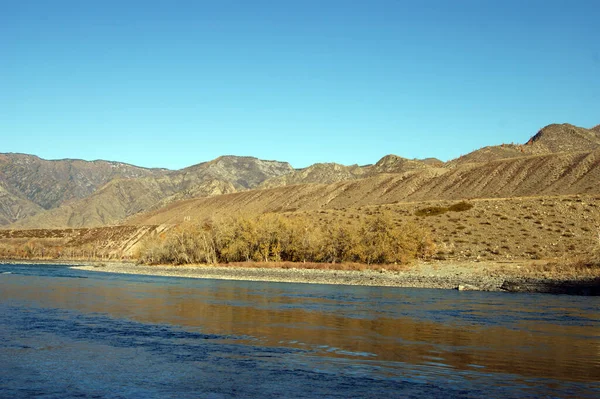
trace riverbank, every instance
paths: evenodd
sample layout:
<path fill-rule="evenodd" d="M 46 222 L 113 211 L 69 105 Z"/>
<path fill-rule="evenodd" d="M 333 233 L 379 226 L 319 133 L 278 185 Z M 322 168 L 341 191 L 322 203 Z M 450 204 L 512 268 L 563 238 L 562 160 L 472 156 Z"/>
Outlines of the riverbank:
<path fill-rule="evenodd" d="M 352 285 L 421 288 L 519 292 L 531 292 L 582 295 L 600 295 L 600 278 L 592 275 L 580 275 L 550 276 L 540 273 L 534 273 L 529 270 L 531 262 L 491 262 L 487 263 L 465 262 L 420 262 L 397 272 L 383 269 L 355 271 L 310 269 L 294 268 L 273 268 L 259 267 L 192 265 L 177 266 L 171 265 L 152 266 L 129 263 L 115 263 L 84 262 L 70 267 L 75 269 L 99 272 L 122 273 L 128 274 L 196 278 L 278 282 Z"/>

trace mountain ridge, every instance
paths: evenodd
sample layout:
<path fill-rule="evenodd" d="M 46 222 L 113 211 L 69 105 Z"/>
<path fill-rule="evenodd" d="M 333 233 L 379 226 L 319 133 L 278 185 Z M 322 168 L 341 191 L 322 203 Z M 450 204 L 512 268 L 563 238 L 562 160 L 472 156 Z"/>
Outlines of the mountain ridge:
<path fill-rule="evenodd" d="M 391 154 L 383 157 L 374 164 L 361 166 L 332 163 L 319 163 L 300 169 L 293 169 L 288 162 L 261 160 L 255 157 L 226 155 L 178 170 L 142 168 L 118 162 L 104 161 L 61 160 L 49 161 L 25 154 L 0 154 L 0 225 L 16 228 L 57 227 L 87 227 L 117 224 L 132 220 L 146 212 L 156 212 L 179 201 L 211 197 L 211 205 L 236 193 L 249 192 L 241 197 L 247 202 L 262 201 L 263 190 L 291 187 L 288 199 L 275 196 L 264 210 L 309 207 L 310 200 L 321 206 L 356 206 L 397 201 L 413 201 L 435 199 L 479 198 L 505 196 L 529 196 L 537 193 L 564 194 L 597 192 L 600 185 L 598 168 L 600 144 L 600 125 L 588 130 L 568 124 L 551 124 L 541 129 L 524 144 L 505 144 L 485 147 L 445 163 L 434 158 L 410 159 Z M 95 162 L 103 172 L 108 169 L 111 173 L 101 177 L 92 167 Z M 239 205 L 240 209 L 255 209 L 254 205 Z M 327 193 L 328 201 L 322 202 L 321 193 Z M 10 165 L 10 157 L 17 160 Z"/>
<path fill-rule="evenodd" d="M 177 200 L 189 198 L 224 194 L 239 191 L 260 183 L 263 179 L 287 172 L 292 167 L 287 163 L 280 163 L 276 161 L 263 161 L 253 157 L 238 159 L 234 157 L 220 157 L 212 161 L 206 162 L 176 171 L 170 171 L 156 175 L 132 179 L 113 179 L 87 197 L 65 203 L 61 206 L 30 216 L 25 220 L 15 220 L 13 227 L 34 226 L 56 227 L 75 226 L 93 226 L 112 225 L 135 213 Z M 238 161 L 243 164 L 242 171 L 238 174 L 234 173 L 238 168 Z"/>
<path fill-rule="evenodd" d="M 381 174 L 366 178 L 329 184 L 310 184 L 290 185 L 266 189 L 232 193 L 216 197 L 207 197 L 175 202 L 166 207 L 149 212 L 137 214 L 125 221 L 127 225 L 172 223 L 182 223 L 186 217 L 193 221 L 201 222 L 209 217 L 226 217 L 236 213 L 245 214 L 268 212 L 295 212 L 357 208 L 368 206 L 436 200 L 463 200 L 491 198 L 524 197 L 544 195 L 600 194 L 600 149 L 589 153 L 569 153 L 538 155 L 523 157 L 516 160 L 506 159 L 480 164 L 467 164 L 451 169 L 426 169 L 396 174 Z"/>
<path fill-rule="evenodd" d="M 566 124 L 551 124 L 544 127 L 531 137 L 523 144 L 506 143 L 498 145 L 486 146 L 455 159 L 447 162 L 447 166 L 454 166 L 467 163 L 474 163 L 487 162 L 501 159 L 518 158 L 533 155 L 542 155 L 563 152 L 580 152 L 591 151 L 600 147 L 600 130 L 587 129 L 564 123 Z"/>

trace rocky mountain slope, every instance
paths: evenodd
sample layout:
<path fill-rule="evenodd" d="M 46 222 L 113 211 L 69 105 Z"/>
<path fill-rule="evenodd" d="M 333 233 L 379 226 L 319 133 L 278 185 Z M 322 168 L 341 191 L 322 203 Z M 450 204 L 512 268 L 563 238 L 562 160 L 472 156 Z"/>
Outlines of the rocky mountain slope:
<path fill-rule="evenodd" d="M 388 155 L 380 159 L 375 165 L 366 167 L 368 174 L 373 175 L 379 173 L 402 173 L 413 170 L 422 169 L 433 167 L 443 167 L 445 163 L 435 158 L 429 158 L 421 160 L 417 159 L 412 160 L 394 155 Z"/>
<path fill-rule="evenodd" d="M 357 165 L 346 166 L 335 163 L 317 163 L 306 168 L 295 170 L 287 174 L 269 179 L 262 183 L 260 188 L 271 188 L 289 185 L 313 183 L 318 183 L 327 184 L 342 181 L 358 179 L 366 176 L 365 170 Z"/>
<path fill-rule="evenodd" d="M 600 130 L 598 126 L 591 129 L 587 129 L 567 124 L 552 124 L 545 127 L 533 136 L 524 144 L 504 144 L 493 146 L 488 146 L 470 153 L 448 162 L 448 166 L 452 167 L 461 164 L 477 162 L 487 162 L 500 159 L 515 158 L 523 157 L 533 155 L 539 155 L 563 152 L 586 152 L 591 151 L 600 147 Z"/>
<path fill-rule="evenodd" d="M 437 167 L 443 167 L 443 162 L 434 158 L 430 158 L 425 160 L 412 160 L 394 155 L 387 155 L 381 159 L 374 165 L 359 166 L 357 165 L 346 166 L 335 163 L 318 163 L 302 169 L 297 169 L 290 173 L 277 177 L 271 178 L 262 183 L 259 188 L 272 188 L 290 185 L 314 183 L 319 184 L 329 184 L 344 181 L 359 179 L 372 176 L 383 173 L 402 173 L 413 170 L 423 169 Z"/>
<path fill-rule="evenodd" d="M 289 163 L 283 162 L 262 160 L 252 157 L 228 156 L 222 156 L 214 160 L 183 169 L 177 173 L 186 176 L 202 176 L 202 179 L 207 180 L 211 179 L 230 182 L 236 190 L 249 189 L 256 188 L 267 179 L 278 177 L 290 173 L 294 170 Z"/>
<path fill-rule="evenodd" d="M 316 210 L 369 206 L 410 201 L 451 200 L 470 198 L 503 198 L 521 196 L 587 194 L 600 192 L 600 128 L 586 129 L 566 124 L 553 124 L 542 129 L 523 145 L 509 144 L 486 147 L 446 163 L 435 159 L 411 160 L 393 155 L 386 156 L 373 165 L 347 166 L 331 163 L 317 164 L 296 171 L 287 163 L 244 157 L 225 156 L 177 171 L 134 169 L 114 175 L 101 186 L 85 174 L 70 177 L 78 183 L 62 183 L 59 166 L 52 164 L 50 170 L 36 173 L 53 176 L 61 187 L 81 187 L 70 194 L 71 200 L 56 198 L 55 203 L 61 206 L 42 212 L 44 207 L 33 200 L 45 199 L 44 206 L 52 204 L 53 187 L 49 188 L 51 194 L 42 194 L 46 186 L 20 183 L 14 165 L 8 179 L 0 173 L 0 224 L 18 220 L 10 227 L 25 228 L 91 227 L 123 223 L 144 224 L 178 223 L 184 220 L 199 220 L 221 214 Z M 93 192 L 85 196 L 84 187 Z M 131 176 L 137 172 L 144 176 Z"/>
<path fill-rule="evenodd" d="M 0 186 L 0 225 L 7 225 L 17 220 L 29 217 L 43 211 L 42 207 L 27 199 L 10 192 L 1 185 Z"/>
<path fill-rule="evenodd" d="M 163 169 L 147 169 L 119 162 L 99 161 L 87 161 L 71 159 L 57 160 L 45 160 L 33 155 L 12 154 L 0 154 L 0 182 L 6 189 L 14 194 L 21 194 L 29 200 L 45 209 L 55 208 L 72 199 L 85 198 L 113 179 L 123 179 L 162 175 L 167 171 Z"/>
<path fill-rule="evenodd" d="M 0 155 L 0 226 L 49 209 L 57 208 L 70 201 L 85 198 L 92 194 L 111 180 L 118 179 L 131 179 L 163 175 L 167 170 L 159 169 L 147 169 L 119 162 L 99 161 L 87 161 L 70 159 L 56 160 L 45 160 L 32 155 L 8 153 Z"/>
<path fill-rule="evenodd" d="M 552 124 L 542 129 L 525 144 L 526 151 L 538 154 L 542 154 L 564 152 L 582 152 L 589 151 L 600 148 L 600 131 L 592 129 L 587 129 L 578 127 L 568 124 Z"/>
<path fill-rule="evenodd" d="M 128 220 L 129 224 L 146 224 L 179 223 L 185 220 L 201 222 L 210 217 L 224 217 L 234 214 L 248 214 L 266 212 L 294 212 L 358 208 L 368 206 L 434 200 L 459 200 L 463 199 L 523 197 L 543 195 L 547 196 L 600 193 L 600 149 L 589 153 L 560 153 L 499 160 L 486 163 L 460 165 L 452 169 L 428 168 L 397 174 L 381 174 L 366 178 L 325 185 L 319 184 L 294 185 L 262 190 L 255 190 L 212 197 L 175 202 L 165 207 L 146 213 L 142 213 Z"/>
<path fill-rule="evenodd" d="M 125 218 L 142 211 L 162 206 L 176 200 L 224 194 L 255 187 L 267 178 L 292 171 L 290 164 L 273 161 L 265 161 L 250 157 L 223 156 L 214 160 L 176 171 L 170 171 L 157 176 L 152 176 L 134 179 L 114 179 L 88 197 L 65 204 L 58 208 L 50 210 L 16 222 L 13 226 L 17 228 L 42 226 L 46 228 L 67 227 L 88 227 L 117 224 Z"/>

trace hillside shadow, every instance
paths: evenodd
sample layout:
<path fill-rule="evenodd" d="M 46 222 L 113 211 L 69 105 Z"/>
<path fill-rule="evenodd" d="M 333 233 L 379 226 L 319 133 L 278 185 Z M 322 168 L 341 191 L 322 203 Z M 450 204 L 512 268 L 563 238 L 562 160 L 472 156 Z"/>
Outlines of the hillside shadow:
<path fill-rule="evenodd" d="M 510 292 L 530 292 L 556 294 L 590 296 L 600 296 L 600 278 L 575 279 L 567 280 L 544 280 L 520 278 L 505 280 L 500 289 Z"/>

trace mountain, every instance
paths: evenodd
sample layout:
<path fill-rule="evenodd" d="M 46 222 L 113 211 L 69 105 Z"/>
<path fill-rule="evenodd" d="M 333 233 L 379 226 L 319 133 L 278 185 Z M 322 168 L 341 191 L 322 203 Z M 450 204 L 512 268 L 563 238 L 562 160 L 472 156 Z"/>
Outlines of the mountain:
<path fill-rule="evenodd" d="M 287 163 L 261 160 L 251 157 L 224 156 L 180 170 L 146 169 L 120 163 L 103 161 L 90 162 L 73 160 L 45 161 L 33 156 L 18 154 L 4 154 L 0 164 L 0 223 L 15 228 L 93 227 L 126 223 L 154 225 L 181 221 L 186 218 L 203 218 L 220 214 L 273 212 L 349 208 L 412 201 L 447 200 L 545 195 L 600 194 L 600 128 L 586 129 L 567 124 L 554 124 L 541 129 L 524 144 L 507 144 L 485 147 L 446 163 L 433 158 L 419 160 L 387 155 L 374 164 L 364 166 L 323 163 L 296 170 Z"/>
<path fill-rule="evenodd" d="M 568 124 L 552 124 L 543 128 L 526 143 L 525 147 L 532 152 L 539 153 L 576 152 L 581 152 L 590 151 L 600 147 L 600 131 L 592 129 L 587 129 L 578 127 Z"/>
<path fill-rule="evenodd" d="M 379 173 L 402 173 L 413 170 L 423 169 L 431 167 L 443 167 L 445 163 L 435 158 L 429 158 L 422 160 L 414 159 L 412 160 L 394 155 L 387 155 L 382 158 L 374 165 L 368 168 L 368 174 L 373 175 Z"/>
<path fill-rule="evenodd" d="M 238 190 L 249 189 L 255 188 L 268 179 L 290 173 L 294 170 L 289 163 L 285 162 L 262 160 L 253 157 L 227 156 L 221 156 L 214 160 L 189 167 L 181 170 L 181 173 L 193 175 L 200 175 L 205 179 L 212 179 L 229 182 Z"/>
<path fill-rule="evenodd" d="M 335 163 L 317 163 L 306 168 L 295 170 L 287 174 L 264 181 L 260 188 L 271 188 L 289 185 L 313 183 L 320 183 L 324 184 L 356 179 L 366 176 L 363 168 L 359 167 L 358 165 L 346 166 Z"/>
<path fill-rule="evenodd" d="M 9 153 L 0 154 L 0 224 L 7 224 L 31 215 L 39 213 L 47 209 L 57 208 L 69 201 L 85 198 L 113 179 L 130 179 L 161 175 L 167 171 L 163 169 L 147 169 L 119 162 L 99 161 L 86 161 L 74 159 L 52 160 L 45 160 L 33 155 Z"/>
<path fill-rule="evenodd" d="M 273 161 L 265 161 L 250 157 L 223 156 L 211 161 L 192 166 L 178 171 L 171 171 L 155 176 L 130 179 L 114 179 L 88 197 L 67 203 L 62 206 L 16 222 L 13 226 L 20 228 L 43 226 L 48 228 L 63 227 L 92 227 L 117 224 L 125 218 L 142 211 L 163 206 L 173 201 L 191 198 L 226 194 L 255 187 L 267 178 L 289 172 L 293 169 L 288 163 Z"/>
<path fill-rule="evenodd" d="M 430 158 L 425 160 L 411 160 L 394 155 L 387 155 L 382 158 L 374 165 L 359 166 L 357 165 L 346 166 L 335 163 L 320 163 L 314 164 L 306 168 L 296 170 L 284 175 L 266 180 L 259 188 L 271 188 L 290 185 L 314 183 L 319 184 L 329 184 L 344 181 L 359 179 L 376 175 L 382 173 L 403 173 L 412 170 L 423 169 L 431 167 L 443 167 L 443 162 L 434 158 Z"/>
<path fill-rule="evenodd" d="M 44 210 L 38 205 L 26 199 L 13 194 L 0 185 L 0 225 L 6 225 L 20 219 L 26 218 Z"/>
<path fill-rule="evenodd" d="M 207 218 L 268 212 L 295 212 L 357 208 L 368 206 L 430 200 L 456 200 L 478 198 L 501 198 L 543 195 L 549 196 L 575 194 L 600 194 L 600 149 L 587 153 L 560 153 L 498 160 L 487 163 L 460 165 L 451 169 L 431 168 L 421 169 L 395 174 L 379 174 L 366 178 L 327 184 L 313 184 L 293 185 L 260 190 L 255 190 L 175 202 L 154 211 L 139 214 L 127 220 L 125 224 L 138 225 L 156 225 L 166 223 L 181 223 L 185 218 L 200 222 Z"/>
<path fill-rule="evenodd" d="M 143 168 L 119 162 L 99 161 L 86 161 L 74 159 L 52 160 L 45 160 L 33 155 L 8 153 L 0 155 L 0 182 L 6 189 L 14 194 L 20 194 L 34 203 L 45 209 L 55 208 L 72 199 L 87 197 L 106 183 L 116 178 L 136 178 L 163 174 L 164 170 Z"/>
<path fill-rule="evenodd" d="M 588 152 L 600 147 L 600 130 L 598 126 L 592 129 L 587 129 L 578 127 L 568 124 L 552 124 L 543 128 L 533 136 L 524 144 L 505 144 L 494 146 L 488 146 L 472 152 L 449 162 L 447 166 L 455 166 L 461 164 L 476 162 L 487 162 L 501 159 L 514 158 L 535 155 L 539 155 L 563 152 Z"/>

